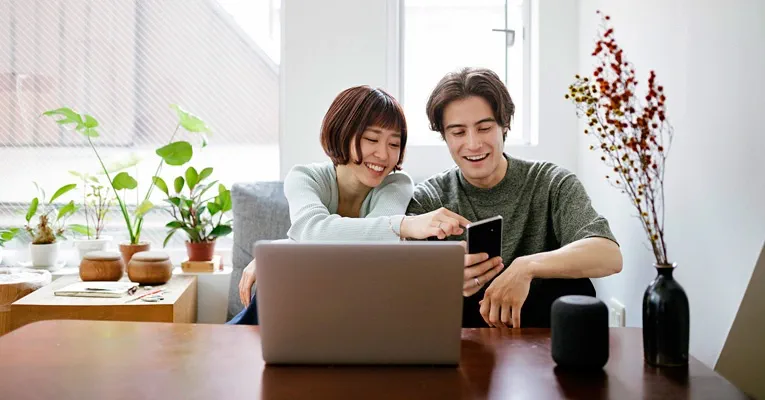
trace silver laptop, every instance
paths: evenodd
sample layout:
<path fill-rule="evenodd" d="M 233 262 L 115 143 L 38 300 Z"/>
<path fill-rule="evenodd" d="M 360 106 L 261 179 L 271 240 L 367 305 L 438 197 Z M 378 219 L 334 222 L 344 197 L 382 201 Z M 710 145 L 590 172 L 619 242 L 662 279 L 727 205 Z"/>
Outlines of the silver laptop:
<path fill-rule="evenodd" d="M 458 242 L 342 243 L 311 243 L 259 242 L 253 246 L 257 267 L 256 297 L 263 357 L 266 364 L 404 364 L 455 365 L 459 363 L 461 333 L 464 248 Z"/>

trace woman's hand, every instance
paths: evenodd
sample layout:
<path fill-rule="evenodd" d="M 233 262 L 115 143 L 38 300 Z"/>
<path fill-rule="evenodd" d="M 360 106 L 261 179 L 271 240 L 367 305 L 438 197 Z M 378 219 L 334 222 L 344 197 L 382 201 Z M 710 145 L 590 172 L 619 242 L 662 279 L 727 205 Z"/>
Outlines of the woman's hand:
<path fill-rule="evenodd" d="M 444 239 L 449 236 L 462 234 L 464 231 L 463 227 L 470 223 L 466 218 L 447 209 L 442 207 L 437 210 L 424 214 L 416 216 L 407 216 L 402 220 L 400 232 L 403 238 L 424 239 L 435 236 L 439 239 Z"/>
<path fill-rule="evenodd" d="M 256 273 L 255 275 L 256 265 L 254 258 L 244 269 L 239 284 L 239 291 L 240 299 L 242 303 L 245 307 L 249 306 L 251 299 L 251 289 L 253 285 L 256 281 Z"/>

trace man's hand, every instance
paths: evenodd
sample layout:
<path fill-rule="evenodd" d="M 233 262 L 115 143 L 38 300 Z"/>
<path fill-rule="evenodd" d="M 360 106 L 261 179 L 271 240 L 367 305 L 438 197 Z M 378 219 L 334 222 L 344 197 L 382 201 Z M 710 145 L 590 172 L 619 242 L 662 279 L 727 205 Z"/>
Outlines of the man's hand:
<path fill-rule="evenodd" d="M 418 239 L 425 239 L 431 237 L 436 237 L 439 239 L 443 239 L 449 236 L 462 234 L 464 231 L 463 227 L 471 222 L 460 215 L 442 207 L 434 211 L 421 215 L 404 217 L 401 223 L 400 232 L 401 236 L 405 238 Z"/>
<path fill-rule="evenodd" d="M 466 254 L 464 260 L 465 270 L 464 268 L 463 293 L 463 297 L 469 297 L 476 293 L 484 286 L 500 273 L 504 267 L 502 261 L 501 257 L 496 257 L 489 259 L 487 253 L 478 253 L 476 254 Z"/>
<path fill-rule="evenodd" d="M 516 258 L 512 264 L 489 285 L 480 304 L 480 312 L 487 325 L 494 327 L 511 327 L 519 328 L 521 324 L 521 309 L 528 295 L 533 274 L 527 269 L 527 262 L 522 258 Z"/>
<path fill-rule="evenodd" d="M 256 265 L 254 258 L 244 269 L 239 284 L 239 290 L 240 300 L 245 307 L 249 306 L 251 298 L 251 289 L 256 280 L 256 273 L 255 275 Z"/>

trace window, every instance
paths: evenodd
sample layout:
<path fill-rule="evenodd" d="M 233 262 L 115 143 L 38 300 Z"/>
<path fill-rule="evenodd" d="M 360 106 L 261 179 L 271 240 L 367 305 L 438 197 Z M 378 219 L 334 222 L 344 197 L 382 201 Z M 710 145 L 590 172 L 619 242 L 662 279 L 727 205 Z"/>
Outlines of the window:
<path fill-rule="evenodd" d="M 39 116 L 45 110 L 65 106 L 95 116 L 101 124 L 101 136 L 94 141 L 109 163 L 136 157 L 144 161 L 129 170 L 139 181 L 139 192 L 143 197 L 160 158 L 153 151 L 168 142 L 178 119 L 169 106 L 176 103 L 205 120 L 212 130 L 207 148 L 196 147 L 190 166 L 215 168 L 213 177 L 230 187 L 235 182 L 278 179 L 278 63 L 279 1 L 271 0 L 70 0 L 55 2 L 13 0 L 0 2 L 0 110 L 0 155 L 4 168 L 0 178 L 0 227 L 22 226 L 27 205 L 36 194 L 35 181 L 49 194 L 61 185 L 77 181 L 68 171 L 98 173 L 100 165 L 85 140 L 75 133 L 60 128 L 49 118 Z M 158 209 L 147 215 L 142 238 L 160 246 L 165 236 L 166 214 Z M 125 240 L 123 221 L 117 210 L 106 229 L 117 241 Z M 241 19 L 244 15 L 259 16 L 262 8 L 269 24 L 264 32 L 252 33 L 253 20 Z M 162 177 L 180 176 L 186 167 L 164 167 Z M 183 236 L 178 234 L 169 246 L 182 246 Z M 180 132 L 178 136 L 200 144 L 190 133 Z M 152 202 L 162 204 L 159 191 L 154 191 Z M 70 191 L 69 200 L 81 200 Z"/>
<path fill-rule="evenodd" d="M 440 78 L 446 73 L 468 66 L 489 68 L 496 72 L 507 86 L 516 107 L 516 115 L 507 139 L 507 144 L 529 144 L 530 140 L 528 121 L 529 63 L 529 12 L 528 1 L 518 0 L 404 0 L 403 15 L 403 90 L 402 101 L 410 128 L 410 144 L 415 145 L 429 145 L 441 143 L 440 135 L 429 130 L 425 108 L 428 97 Z"/>

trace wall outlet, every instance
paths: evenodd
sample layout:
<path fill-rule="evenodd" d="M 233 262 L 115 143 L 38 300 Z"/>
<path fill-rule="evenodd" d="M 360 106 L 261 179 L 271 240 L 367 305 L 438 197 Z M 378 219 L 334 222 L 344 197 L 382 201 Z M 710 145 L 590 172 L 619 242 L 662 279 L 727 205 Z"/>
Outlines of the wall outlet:
<path fill-rule="evenodd" d="M 626 324 L 626 309 L 624 305 L 618 300 L 612 297 L 609 301 L 608 308 L 609 306 L 609 327 L 624 327 Z"/>

